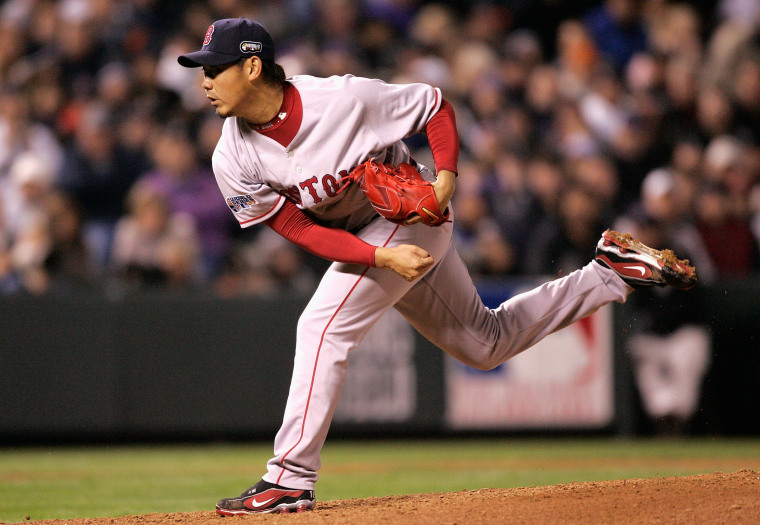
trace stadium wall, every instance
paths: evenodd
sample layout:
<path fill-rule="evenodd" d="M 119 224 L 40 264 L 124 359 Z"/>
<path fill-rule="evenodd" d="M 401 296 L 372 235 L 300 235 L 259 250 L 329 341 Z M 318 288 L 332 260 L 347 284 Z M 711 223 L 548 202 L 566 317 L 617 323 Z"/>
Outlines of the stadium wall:
<path fill-rule="evenodd" d="M 278 429 L 289 385 L 296 318 L 307 302 L 305 297 L 221 299 L 200 294 L 159 293 L 112 297 L 8 297 L 0 299 L 0 441 L 7 444 L 60 441 L 95 441 L 271 438 Z M 587 430 L 625 435 L 648 433 L 625 348 L 627 336 L 636 329 L 636 311 L 628 305 L 615 305 L 609 318 L 611 338 L 610 409 L 595 419 L 557 419 L 562 424 L 493 422 L 469 427 L 452 419 L 452 369 L 442 353 L 391 314 L 362 344 L 371 348 L 352 353 L 349 378 L 331 430 L 332 436 L 387 436 L 442 435 L 465 432 L 571 432 Z M 697 304 L 712 338 L 712 363 L 704 381 L 700 405 L 689 431 L 696 434 L 759 435 L 760 423 L 755 417 L 760 393 L 760 280 L 743 280 L 700 286 L 699 293 L 682 299 Z M 519 288 L 513 283 L 478 283 L 484 299 L 508 295 Z M 458 384 L 478 384 L 479 377 L 460 373 Z M 484 385 L 497 376 L 484 374 Z"/>

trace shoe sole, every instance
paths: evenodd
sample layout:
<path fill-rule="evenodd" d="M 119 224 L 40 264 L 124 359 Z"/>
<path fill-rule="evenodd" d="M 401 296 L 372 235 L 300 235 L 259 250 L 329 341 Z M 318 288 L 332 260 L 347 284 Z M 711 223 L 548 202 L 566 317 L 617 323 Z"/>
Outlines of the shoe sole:
<path fill-rule="evenodd" d="M 279 513 L 283 514 L 294 513 L 299 513 L 309 511 L 315 507 L 316 501 L 311 501 L 305 500 L 292 503 L 278 505 L 274 507 L 261 510 L 249 510 L 245 509 L 235 510 L 220 509 L 219 507 L 216 507 L 217 514 L 224 516 L 246 515 L 257 514 L 270 514 Z"/>
<path fill-rule="evenodd" d="M 624 234 L 613 230 L 607 230 L 602 235 L 603 239 L 619 247 L 623 253 L 629 251 L 642 253 L 655 259 L 660 267 L 663 281 L 662 285 L 668 285 L 681 290 L 687 290 L 695 286 L 698 281 L 695 268 L 691 266 L 689 260 L 680 260 L 671 249 L 659 250 L 651 248 L 636 240 L 628 233 Z"/>

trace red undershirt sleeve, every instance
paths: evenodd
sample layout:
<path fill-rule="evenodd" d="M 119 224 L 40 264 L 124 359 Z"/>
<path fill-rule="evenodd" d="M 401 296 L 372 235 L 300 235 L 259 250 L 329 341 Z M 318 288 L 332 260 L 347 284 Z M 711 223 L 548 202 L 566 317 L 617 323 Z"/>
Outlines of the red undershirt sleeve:
<path fill-rule="evenodd" d="M 459 142 L 454 111 L 450 103 L 444 99 L 441 103 L 439 110 L 428 122 L 426 126 L 426 132 L 433 157 L 435 165 L 437 171 L 444 169 L 457 173 L 457 168 L 459 152 Z"/>
<path fill-rule="evenodd" d="M 375 251 L 376 247 L 365 242 L 354 235 L 344 230 L 326 227 L 318 224 L 290 201 L 286 201 L 277 214 L 265 221 L 266 225 L 285 238 L 309 252 L 320 257 L 333 261 L 375 267 Z"/>

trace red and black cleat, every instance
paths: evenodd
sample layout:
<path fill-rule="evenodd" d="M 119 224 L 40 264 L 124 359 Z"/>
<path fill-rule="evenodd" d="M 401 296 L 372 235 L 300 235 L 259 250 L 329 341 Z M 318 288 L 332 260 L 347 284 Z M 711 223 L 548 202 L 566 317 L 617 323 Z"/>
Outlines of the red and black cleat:
<path fill-rule="evenodd" d="M 313 490 L 287 488 L 261 480 L 238 497 L 222 499 L 216 505 L 216 512 L 222 516 L 264 513 L 282 513 L 301 512 L 312 510 L 316 503 L 315 494 Z"/>
<path fill-rule="evenodd" d="M 600 264 L 617 272 L 627 284 L 635 288 L 653 286 L 671 286 L 678 289 L 685 290 L 689 289 L 696 285 L 698 279 L 695 268 L 689 264 L 688 260 L 678 259 L 672 250 L 658 250 L 651 248 L 636 240 L 629 234 L 624 234 L 611 230 L 606 230 L 596 247 L 595 261 Z"/>

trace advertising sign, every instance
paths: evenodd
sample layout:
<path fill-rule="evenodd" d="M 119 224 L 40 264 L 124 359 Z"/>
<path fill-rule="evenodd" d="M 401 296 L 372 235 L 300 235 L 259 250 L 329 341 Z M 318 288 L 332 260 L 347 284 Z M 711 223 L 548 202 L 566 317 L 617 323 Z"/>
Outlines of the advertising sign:
<path fill-rule="evenodd" d="M 446 394 L 448 427 L 456 429 L 533 429 L 602 427 L 610 423 L 614 415 L 612 312 L 611 305 L 606 307 L 566 328 L 547 337 L 534 346 L 491 371 L 485 372 L 468 367 L 448 356 L 446 364 Z"/>

